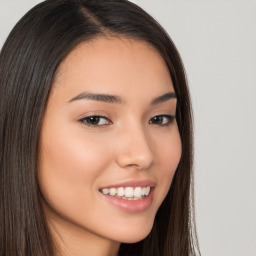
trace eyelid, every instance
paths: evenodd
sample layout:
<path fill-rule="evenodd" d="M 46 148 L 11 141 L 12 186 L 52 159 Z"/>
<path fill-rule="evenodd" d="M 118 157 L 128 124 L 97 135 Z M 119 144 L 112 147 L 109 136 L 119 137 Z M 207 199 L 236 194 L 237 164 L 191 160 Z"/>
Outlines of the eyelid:
<path fill-rule="evenodd" d="M 113 124 L 111 120 L 108 117 L 100 115 L 95 114 L 91 114 L 89 115 L 84 117 L 78 120 L 78 121 L 84 125 L 88 126 L 89 127 L 97 128 L 101 128 L 105 126 Z M 91 118 L 102 119 L 104 119 L 108 122 L 105 124 L 96 124 L 90 123 L 89 119 Z"/>
<path fill-rule="evenodd" d="M 150 124 L 161 126 L 161 127 L 165 126 L 169 126 L 169 125 L 173 124 L 173 123 L 176 118 L 176 116 L 175 115 L 167 114 L 158 114 L 160 115 L 156 115 L 152 117 L 149 121 Z M 167 122 L 162 124 L 154 123 L 151 121 L 155 118 L 158 118 L 156 117 L 167 118 L 168 120 Z"/>
<path fill-rule="evenodd" d="M 114 123 L 107 117 L 99 114 L 95 114 L 91 113 L 84 117 L 79 119 L 78 121 L 82 124 L 93 128 L 102 128 L 110 125 Z M 149 124 L 156 125 L 161 127 L 168 126 L 172 124 L 176 118 L 176 116 L 175 115 L 167 114 L 159 114 L 152 116 L 149 120 Z M 102 123 L 102 120 L 106 120 L 104 121 Z M 166 120 L 163 119 L 168 119 Z M 91 121 L 90 119 L 91 117 Z"/>

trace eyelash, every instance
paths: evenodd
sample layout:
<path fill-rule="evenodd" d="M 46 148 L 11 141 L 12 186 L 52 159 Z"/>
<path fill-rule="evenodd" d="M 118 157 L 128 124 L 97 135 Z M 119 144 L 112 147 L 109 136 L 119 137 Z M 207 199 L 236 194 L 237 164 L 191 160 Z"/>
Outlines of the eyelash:
<path fill-rule="evenodd" d="M 154 119 L 157 121 L 155 122 L 159 121 L 160 118 L 160 121 L 166 119 L 165 122 L 165 123 L 158 124 L 160 123 L 154 123 L 160 126 L 167 126 L 171 125 L 174 121 L 176 117 L 172 115 L 158 115 L 153 117 L 149 120 L 150 125 L 151 124 L 153 124 L 152 121 Z M 157 118 L 158 120 L 156 120 Z"/>
<path fill-rule="evenodd" d="M 88 125 L 86 126 L 91 127 L 95 128 L 108 125 L 112 124 L 112 122 L 106 117 L 102 116 L 92 115 L 93 116 L 89 116 L 81 119 L 78 121 L 81 122 L 83 124 Z M 106 120 L 107 123 L 105 124 L 98 124 L 98 123 L 96 124 L 90 123 L 94 121 L 91 119 L 93 119 L 97 121 L 98 120 L 102 120 L 102 119 Z"/>
<path fill-rule="evenodd" d="M 94 115 L 90 116 L 80 119 L 79 122 L 86 125 L 86 126 L 94 128 L 104 127 L 104 126 L 112 124 L 111 120 L 103 116 Z M 176 117 L 171 115 L 157 115 L 153 117 L 152 117 L 149 121 L 150 124 L 154 124 L 163 127 L 171 125 L 174 121 Z M 104 119 L 106 123 L 102 124 L 98 124 L 100 123 L 99 121 L 101 120 Z M 96 120 L 97 124 L 93 124 L 92 122 Z M 159 123 L 159 121 L 161 122 L 163 123 Z M 155 120 L 155 124 L 154 122 Z M 164 120 L 164 124 L 163 122 Z"/>

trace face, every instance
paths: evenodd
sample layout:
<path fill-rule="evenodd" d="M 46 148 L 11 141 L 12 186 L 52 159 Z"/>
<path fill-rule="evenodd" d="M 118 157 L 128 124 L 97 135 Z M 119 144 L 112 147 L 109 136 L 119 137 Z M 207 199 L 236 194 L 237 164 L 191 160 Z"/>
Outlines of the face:
<path fill-rule="evenodd" d="M 53 86 L 44 117 L 40 141 L 40 154 L 39 183 L 43 199 L 43 205 L 47 219 L 60 234 L 77 232 L 86 236 L 120 242 L 133 243 L 145 238 L 151 230 L 157 210 L 163 201 L 170 187 L 173 177 L 181 156 L 181 141 L 175 117 L 176 107 L 175 93 L 168 69 L 160 54 L 152 47 L 144 42 L 126 39 L 109 39 L 99 38 L 89 42 L 81 44 L 73 50 L 60 66 Z"/>

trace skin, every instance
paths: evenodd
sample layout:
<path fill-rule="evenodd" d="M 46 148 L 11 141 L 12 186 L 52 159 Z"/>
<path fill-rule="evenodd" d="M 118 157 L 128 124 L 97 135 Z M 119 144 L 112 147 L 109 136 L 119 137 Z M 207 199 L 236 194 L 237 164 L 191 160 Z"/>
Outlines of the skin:
<path fill-rule="evenodd" d="M 164 199 L 170 187 L 172 179 L 180 159 L 182 150 L 180 136 L 175 118 L 171 123 L 168 118 L 160 118 L 160 122 L 151 122 L 153 117 L 161 115 L 175 115 L 177 99 L 173 98 L 156 104 L 151 104 L 154 99 L 167 93 L 174 92 L 172 81 L 166 65 L 159 53 L 151 46 L 145 42 L 122 38 L 97 38 L 92 41 L 81 44 L 75 48 L 61 64 L 51 92 L 44 117 L 40 141 L 40 154 L 39 183 L 42 194 L 42 201 L 47 221 L 54 238 L 59 245 L 58 255 L 91 256 L 117 255 L 119 247 L 121 242 L 132 243 L 142 240 L 149 234 L 157 211 Z M 154 181 L 156 185 L 154 192 L 153 203 L 145 210 L 132 213 L 119 208 L 109 203 L 98 190 L 103 187 L 128 181 L 145 179 Z M 70 100 L 84 92 L 115 95 L 121 98 L 121 103 L 111 103 L 88 99 Z M 104 116 L 96 126 L 88 126 L 89 123 L 78 121 L 91 115 Z"/>

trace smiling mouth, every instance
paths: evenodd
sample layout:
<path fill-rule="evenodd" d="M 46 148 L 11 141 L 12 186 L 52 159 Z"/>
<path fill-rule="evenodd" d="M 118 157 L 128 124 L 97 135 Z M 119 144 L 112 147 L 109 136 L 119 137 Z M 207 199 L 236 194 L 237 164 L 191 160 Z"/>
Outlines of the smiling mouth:
<path fill-rule="evenodd" d="M 99 191 L 105 195 L 122 199 L 127 200 L 138 200 L 143 199 L 149 195 L 151 188 L 152 187 L 148 186 L 146 187 L 124 187 L 108 188 L 100 189 Z"/>

